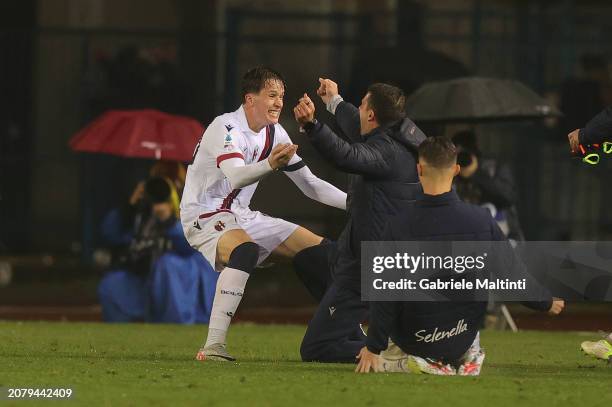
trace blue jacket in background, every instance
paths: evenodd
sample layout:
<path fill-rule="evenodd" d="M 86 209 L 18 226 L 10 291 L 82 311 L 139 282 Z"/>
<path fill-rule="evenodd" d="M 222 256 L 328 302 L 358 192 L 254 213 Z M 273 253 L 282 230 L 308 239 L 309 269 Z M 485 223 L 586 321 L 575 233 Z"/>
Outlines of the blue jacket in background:
<path fill-rule="evenodd" d="M 190 247 L 184 236 L 180 222 L 172 218 L 168 222 L 151 225 L 152 219 L 143 219 L 140 214 L 124 209 L 117 209 L 110 212 L 102 222 L 102 237 L 109 243 L 113 253 L 113 267 L 103 278 L 98 289 L 104 320 L 110 322 L 121 322 L 138 321 L 184 323 L 208 323 L 212 306 L 218 275 L 199 252 Z"/>

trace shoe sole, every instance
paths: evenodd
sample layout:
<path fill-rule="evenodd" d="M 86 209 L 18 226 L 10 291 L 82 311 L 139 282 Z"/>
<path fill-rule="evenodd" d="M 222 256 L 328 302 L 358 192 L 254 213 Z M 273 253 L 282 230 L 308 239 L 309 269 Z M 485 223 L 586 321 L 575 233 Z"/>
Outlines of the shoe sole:
<path fill-rule="evenodd" d="M 227 357 L 222 355 L 213 354 L 209 355 L 201 354 L 197 354 L 195 358 L 198 361 L 209 361 L 207 360 L 215 361 L 228 362 L 232 362 L 236 361 L 236 359 L 231 357 Z"/>

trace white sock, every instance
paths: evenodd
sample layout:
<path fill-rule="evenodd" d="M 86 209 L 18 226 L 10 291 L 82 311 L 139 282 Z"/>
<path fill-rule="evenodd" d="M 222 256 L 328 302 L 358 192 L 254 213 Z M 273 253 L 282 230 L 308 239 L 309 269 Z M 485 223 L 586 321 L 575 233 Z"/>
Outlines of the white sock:
<path fill-rule="evenodd" d="M 240 270 L 227 267 L 222 270 L 217 282 L 215 296 L 213 303 L 210 319 L 208 333 L 205 346 L 216 344 L 225 344 L 226 340 L 226 335 L 232 318 L 235 313 L 242 298 L 249 274 Z"/>

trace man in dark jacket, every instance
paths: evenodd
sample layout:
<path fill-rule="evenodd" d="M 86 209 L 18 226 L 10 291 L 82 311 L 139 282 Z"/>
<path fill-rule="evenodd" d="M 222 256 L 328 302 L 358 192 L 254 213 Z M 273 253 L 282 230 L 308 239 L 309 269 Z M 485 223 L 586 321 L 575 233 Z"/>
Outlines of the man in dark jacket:
<path fill-rule="evenodd" d="M 568 134 L 571 151 L 578 151 L 580 145 L 584 146 L 603 143 L 603 142 L 612 140 L 612 106 L 609 106 L 589 121 L 584 128 L 577 129 Z"/>
<path fill-rule="evenodd" d="M 568 136 L 570 147 L 573 152 L 578 150 L 580 145 L 584 146 L 603 143 L 607 141 L 612 143 L 612 106 L 609 106 L 589 121 L 584 128 L 573 130 Z M 612 364 L 612 332 L 604 336 L 604 339 L 597 341 L 586 341 L 581 344 L 583 351 L 589 355 L 599 358 L 609 360 Z"/>
<path fill-rule="evenodd" d="M 357 354 L 366 341 L 359 324 L 367 318 L 367 304 L 361 301 L 360 278 L 360 246 L 362 241 L 379 240 L 386 220 L 414 201 L 421 191 L 416 170 L 416 149 L 425 136 L 412 121 L 404 118 L 404 106 L 405 98 L 401 89 L 385 84 L 374 84 L 370 86 L 359 108 L 343 101 L 338 92 L 337 85 L 329 79 L 321 79 L 318 93 L 333 114 L 346 139 L 339 138 L 328 126 L 316 121 L 314 105 L 306 94 L 294 110 L 295 117 L 306 133 L 315 148 L 335 167 L 350 174 L 347 199 L 348 222 L 339 239 L 335 258 L 331 265 L 333 281 L 321 301 L 318 309 L 309 325 L 301 346 L 301 358 L 306 361 L 339 362 L 354 362 Z"/>
<path fill-rule="evenodd" d="M 370 370 L 416 372 L 443 375 L 478 375 L 484 358 L 484 353 L 480 347 L 478 329 L 482 324 L 486 309 L 486 302 L 452 300 L 444 302 L 402 302 L 388 301 L 371 303 L 368 336 L 366 345 L 359 354 L 360 361 L 356 371 L 366 373 Z M 384 241 L 495 241 L 504 242 L 505 253 L 512 255 L 513 251 L 497 224 L 485 208 L 462 202 L 451 188 L 453 179 L 460 171 L 460 166 L 456 164 L 457 156 L 456 148 L 450 139 L 443 137 L 428 138 L 420 145 L 418 171 L 424 192 L 409 209 L 396 216 L 391 217 L 383 234 L 379 240 Z M 527 284 L 532 293 L 529 297 L 543 300 L 522 303 L 534 309 L 557 314 L 565 307 L 563 300 L 552 298 L 547 290 L 538 284 Z M 397 348 L 394 352 L 394 362 L 385 358 L 379 359 L 378 355 L 388 347 L 390 338 Z M 397 357 L 398 352 L 404 357 Z"/>

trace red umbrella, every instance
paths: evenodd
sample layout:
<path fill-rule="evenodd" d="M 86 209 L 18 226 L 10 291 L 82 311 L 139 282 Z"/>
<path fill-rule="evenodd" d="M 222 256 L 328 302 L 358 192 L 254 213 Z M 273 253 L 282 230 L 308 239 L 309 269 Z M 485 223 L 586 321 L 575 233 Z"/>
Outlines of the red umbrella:
<path fill-rule="evenodd" d="M 144 158 L 183 161 L 190 161 L 195 147 L 203 133 L 204 127 L 197 121 L 188 117 L 169 114 L 151 109 L 144 110 L 112 110 L 105 113 L 76 134 L 69 142 L 70 147 L 75 151 L 111 154 L 126 157 Z"/>

